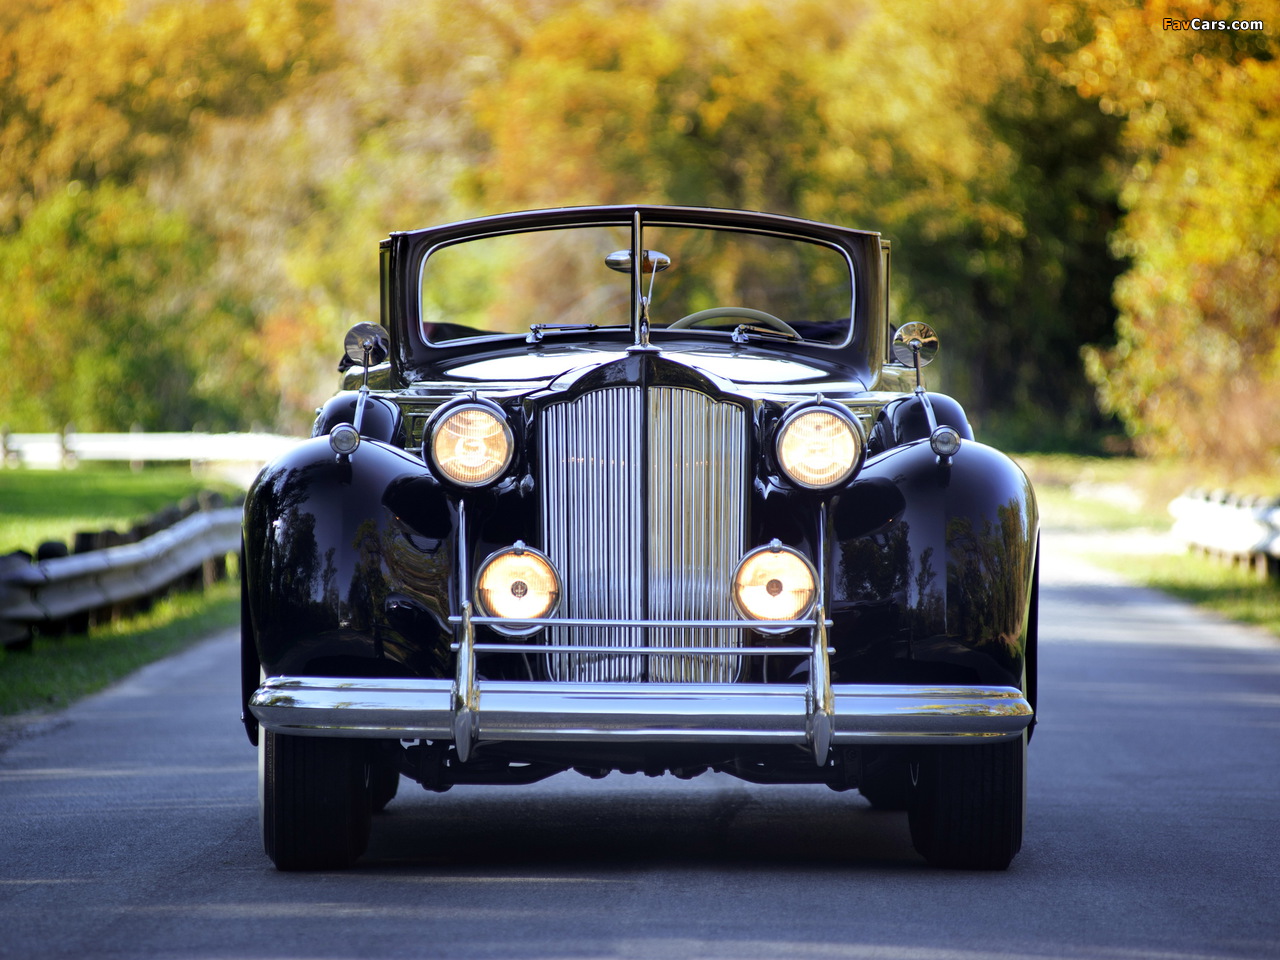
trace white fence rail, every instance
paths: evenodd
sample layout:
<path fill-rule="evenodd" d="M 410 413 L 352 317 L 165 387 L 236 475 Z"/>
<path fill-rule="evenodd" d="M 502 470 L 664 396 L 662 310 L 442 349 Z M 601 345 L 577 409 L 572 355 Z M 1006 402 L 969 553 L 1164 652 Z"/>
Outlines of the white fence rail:
<path fill-rule="evenodd" d="M 54 633 L 87 629 L 90 620 L 132 605 L 147 603 L 178 583 L 196 587 L 225 573 L 225 557 L 239 550 L 241 507 L 202 511 L 140 541 L 35 561 L 20 552 L 0 557 L 0 647 L 17 648 L 31 645 L 33 626 Z M 187 462 L 220 466 L 229 478 L 247 485 L 260 467 L 300 442 L 300 438 L 261 433 L 81 433 L 70 430 L 60 433 L 0 433 L 0 466 L 22 465 L 47 468 L 68 467 L 78 462 L 112 461 L 136 463 Z"/>
<path fill-rule="evenodd" d="M 19 553 L 0 558 L 0 643 L 8 647 L 29 644 L 32 626 L 63 624 L 94 611 L 153 598 L 175 583 L 196 574 L 204 583 L 215 579 L 227 555 L 239 551 L 242 508 L 234 507 L 196 513 L 143 540 L 84 553 L 32 562 Z"/>
<path fill-rule="evenodd" d="M 1194 548 L 1252 566 L 1262 578 L 1280 573 L 1280 501 L 1257 498 L 1241 498 L 1225 493 L 1208 493 L 1193 491 L 1176 498 L 1168 507 L 1175 519 L 1172 534 Z"/>
<path fill-rule="evenodd" d="M 0 436 L 0 450 L 4 462 L 42 467 L 57 467 L 80 461 L 175 462 L 265 463 L 299 442 L 299 438 L 263 433 L 82 433 L 70 431 L 63 433 L 5 433 Z"/>

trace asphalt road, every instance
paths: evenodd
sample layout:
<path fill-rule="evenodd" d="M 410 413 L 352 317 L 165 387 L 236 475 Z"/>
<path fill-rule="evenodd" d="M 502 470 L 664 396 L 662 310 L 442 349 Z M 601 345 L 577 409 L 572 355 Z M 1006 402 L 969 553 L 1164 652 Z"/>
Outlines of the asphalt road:
<path fill-rule="evenodd" d="M 1280 642 L 1208 619 L 1076 563 L 1049 540 L 1044 564 L 1041 725 L 1031 746 L 1028 841 L 1008 874 L 932 870 L 912 852 L 903 815 L 872 812 L 859 797 L 816 788 L 761 787 L 709 775 L 690 782 L 615 775 L 598 782 L 568 774 L 525 788 L 461 788 L 434 796 L 403 780 L 400 796 L 376 822 L 370 853 L 352 873 L 279 875 L 261 853 L 256 820 L 255 755 L 235 720 L 235 639 L 227 634 L 159 665 L 0 746 L 0 957 L 370 958 L 374 957 L 685 958 L 835 958 L 969 960 L 998 956 L 1186 960 L 1216 957 L 1280 957 Z"/>

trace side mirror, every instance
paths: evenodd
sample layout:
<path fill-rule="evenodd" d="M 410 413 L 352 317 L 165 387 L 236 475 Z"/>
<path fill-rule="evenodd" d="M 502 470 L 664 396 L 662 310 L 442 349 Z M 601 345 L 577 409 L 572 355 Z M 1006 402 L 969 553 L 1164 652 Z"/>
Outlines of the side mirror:
<path fill-rule="evenodd" d="M 908 366 L 925 366 L 935 359 L 939 350 L 939 341 L 937 335 L 931 326 L 922 322 L 909 322 L 900 327 L 895 334 L 892 346 L 893 356 L 898 362 Z"/>
<path fill-rule="evenodd" d="M 344 350 L 347 358 L 357 365 L 367 368 L 381 363 L 388 358 L 390 351 L 389 332 L 379 324 L 370 322 L 363 322 L 355 325 L 347 332 L 344 342 Z"/>
<path fill-rule="evenodd" d="M 939 348 L 939 343 L 936 333 L 930 325 L 922 322 L 908 322 L 898 329 L 893 339 L 892 350 L 894 358 L 900 363 L 913 367 L 916 375 L 916 393 L 923 392 L 921 376 L 921 368 L 936 358 Z"/>

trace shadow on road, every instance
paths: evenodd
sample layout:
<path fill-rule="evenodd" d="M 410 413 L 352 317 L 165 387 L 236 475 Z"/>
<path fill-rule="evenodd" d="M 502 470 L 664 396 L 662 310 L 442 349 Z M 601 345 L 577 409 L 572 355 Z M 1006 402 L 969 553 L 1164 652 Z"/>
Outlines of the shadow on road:
<path fill-rule="evenodd" d="M 412 866 L 492 866 L 549 864 L 633 870 L 637 867 L 693 862 L 704 865 L 751 864 L 812 867 L 816 865 L 924 867 L 911 846 L 905 814 L 874 811 L 855 792 L 836 794 L 823 787 L 753 787 L 723 776 L 707 775 L 692 783 L 651 781 L 614 774 L 606 782 L 575 784 L 576 774 L 563 774 L 534 788 L 457 788 L 444 795 L 426 794 L 408 780 L 401 781 L 402 794 L 375 820 L 371 845 L 361 867 Z"/>

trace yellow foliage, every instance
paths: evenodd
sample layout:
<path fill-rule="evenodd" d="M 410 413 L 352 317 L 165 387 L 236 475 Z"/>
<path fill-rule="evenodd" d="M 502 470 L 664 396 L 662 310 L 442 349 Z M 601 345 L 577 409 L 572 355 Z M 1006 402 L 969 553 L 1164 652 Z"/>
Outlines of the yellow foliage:
<path fill-rule="evenodd" d="M 1248 5 L 1229 2 L 1180 3 L 1169 0 L 1139 8 L 1115 2 L 1097 4 L 1096 37 L 1067 68 L 1063 78 L 1101 95 L 1110 109 L 1127 117 L 1126 139 L 1135 159 L 1121 196 L 1129 212 L 1114 241 L 1119 252 L 1133 259 L 1132 268 L 1116 287 L 1118 345 L 1110 351 L 1088 350 L 1086 359 L 1104 405 L 1119 414 L 1144 449 L 1237 464 L 1241 470 L 1275 467 L 1280 459 L 1280 366 L 1280 180 L 1280 63 L 1275 36 L 1258 30 L 1170 30 L 1165 21 L 1188 22 L 1196 18 L 1228 24 L 1249 17 Z"/>
<path fill-rule="evenodd" d="M 202 115 L 255 112 L 284 92 L 280 85 L 309 58 L 323 62 L 332 55 L 325 4 L 308 0 L 212 0 L 200 3 L 160 3 L 132 5 L 119 0 L 10 0 L 0 41 L 0 230 L 14 226 L 40 198 L 68 182 L 132 181 L 157 160 L 176 160 Z"/>

